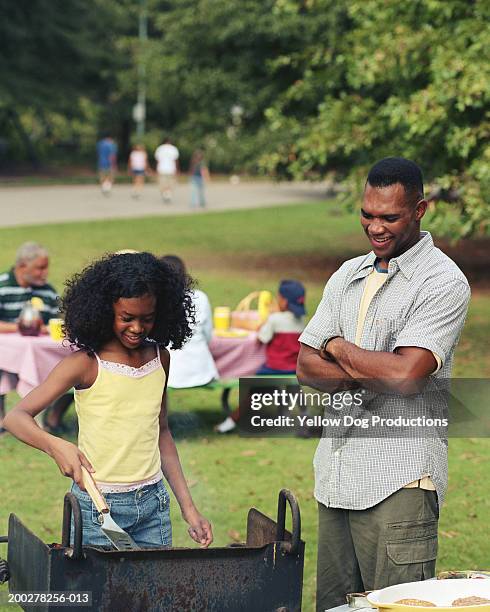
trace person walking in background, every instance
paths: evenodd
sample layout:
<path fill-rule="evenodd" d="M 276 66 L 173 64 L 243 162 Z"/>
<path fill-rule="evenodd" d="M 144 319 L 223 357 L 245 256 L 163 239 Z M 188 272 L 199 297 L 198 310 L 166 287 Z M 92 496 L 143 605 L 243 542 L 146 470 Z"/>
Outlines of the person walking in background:
<path fill-rule="evenodd" d="M 204 184 L 210 180 L 210 176 L 209 171 L 205 163 L 203 150 L 197 148 L 194 152 L 191 158 L 190 168 L 189 172 L 191 185 L 191 207 L 194 208 L 199 207 L 204 208 L 206 204 L 205 199 Z"/>
<path fill-rule="evenodd" d="M 146 150 L 142 144 L 135 144 L 133 147 L 128 160 L 128 171 L 132 177 L 132 198 L 139 198 L 142 194 L 145 180 L 145 176 L 148 169 L 148 158 Z"/>
<path fill-rule="evenodd" d="M 174 146 L 169 138 L 165 138 L 163 142 L 155 151 L 154 156 L 157 162 L 157 170 L 159 177 L 159 184 L 162 200 L 168 204 L 172 201 L 178 170 L 178 166 L 179 152 L 176 146 Z"/>
<path fill-rule="evenodd" d="M 110 195 L 117 167 L 117 145 L 109 133 L 105 133 L 97 143 L 96 147 L 97 152 L 99 179 L 103 195 Z"/>

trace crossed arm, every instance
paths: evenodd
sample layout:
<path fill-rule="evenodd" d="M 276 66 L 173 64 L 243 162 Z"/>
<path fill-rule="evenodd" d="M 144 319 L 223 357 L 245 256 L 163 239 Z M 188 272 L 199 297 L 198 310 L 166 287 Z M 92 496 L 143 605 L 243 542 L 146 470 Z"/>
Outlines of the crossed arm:
<path fill-rule="evenodd" d="M 398 393 L 409 395 L 418 391 L 420 381 L 432 373 L 438 365 L 431 351 L 417 347 L 398 347 L 394 353 L 362 349 L 340 337 L 335 337 L 329 341 L 324 352 L 302 343 L 298 360 L 297 375 L 300 383 L 320 390 L 329 392 L 355 388 L 359 380 L 363 379 L 363 385 L 375 391 L 385 391 L 389 389 Z"/>

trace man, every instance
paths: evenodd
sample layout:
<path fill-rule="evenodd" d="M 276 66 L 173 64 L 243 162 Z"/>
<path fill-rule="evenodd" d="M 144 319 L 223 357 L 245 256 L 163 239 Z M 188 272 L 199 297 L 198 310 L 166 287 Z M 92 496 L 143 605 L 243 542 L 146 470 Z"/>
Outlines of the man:
<path fill-rule="evenodd" d="M 44 325 L 43 331 L 47 332 L 47 325 L 50 318 L 59 317 L 58 295 L 54 288 L 47 281 L 49 262 L 48 252 L 45 248 L 34 242 L 26 242 L 18 248 L 14 268 L 0 275 L 0 333 L 18 332 L 18 318 L 25 303 L 34 297 L 38 297 L 44 302 L 40 312 Z M 50 414 L 46 416 L 49 425 L 55 428 L 59 425 L 62 414 L 69 403 L 68 399 L 58 401 Z M 4 396 L 0 396 L 0 426 L 4 416 Z"/>
<path fill-rule="evenodd" d="M 159 183 L 162 200 L 167 203 L 171 203 L 175 185 L 178 168 L 179 150 L 171 142 L 170 138 L 165 138 L 162 143 L 155 151 L 154 155 L 157 162 L 157 170 L 159 177 Z"/>
<path fill-rule="evenodd" d="M 15 265 L 11 270 L 0 275 L 0 333 L 19 331 L 17 320 L 25 302 L 34 297 L 42 298 L 43 306 L 40 312 L 44 324 L 47 325 L 49 319 L 59 316 L 58 295 L 54 288 L 47 282 L 49 259 L 47 249 L 34 242 L 26 242 L 17 250 Z"/>
<path fill-rule="evenodd" d="M 99 179 L 103 195 L 110 195 L 117 167 L 117 146 L 110 134 L 106 133 L 96 144 L 98 165 Z"/>
<path fill-rule="evenodd" d="M 345 262 L 327 283 L 320 305 L 300 338 L 301 348 L 298 363 L 298 378 L 301 383 L 326 391 L 354 388 L 357 380 L 364 379 L 364 386 L 372 389 L 383 379 L 390 379 L 402 394 L 410 395 L 418 379 L 441 379 L 450 377 L 453 354 L 464 323 L 470 296 L 467 280 L 456 264 L 434 246 L 429 232 L 420 232 L 420 223 L 428 205 L 424 198 L 422 174 L 417 164 L 402 158 L 387 158 L 374 165 L 367 178 L 361 212 L 361 223 L 373 249 L 370 253 Z M 393 584 L 424 579 L 434 575 L 437 546 L 437 520 L 447 487 L 447 440 L 436 437 L 376 438 L 347 436 L 320 440 L 315 457 L 315 494 L 319 510 L 319 531 L 317 581 L 317 610 L 323 610 L 345 603 L 345 593 L 382 588 Z"/>

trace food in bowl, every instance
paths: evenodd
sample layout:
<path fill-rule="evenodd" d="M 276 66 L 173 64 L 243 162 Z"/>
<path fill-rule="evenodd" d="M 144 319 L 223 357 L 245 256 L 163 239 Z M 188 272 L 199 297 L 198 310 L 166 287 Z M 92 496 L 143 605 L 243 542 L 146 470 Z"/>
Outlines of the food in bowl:
<path fill-rule="evenodd" d="M 402 599 L 395 602 L 393 603 L 411 606 L 433 607 L 437 607 L 436 606 L 433 602 L 418 599 L 410 598 L 404 598 L 406 599 Z"/>
<path fill-rule="evenodd" d="M 476 596 L 470 596 L 456 599 L 452 602 L 452 606 L 456 607 L 477 605 L 490 604 L 490 599 L 482 597 Z"/>
<path fill-rule="evenodd" d="M 426 580 L 418 582 L 406 583 L 395 585 L 370 593 L 367 597 L 369 603 L 381 612 L 422 612 L 432 610 L 436 612 L 456 612 L 456 608 L 462 612 L 490 612 L 490 580 L 464 578 L 456 580 Z"/>

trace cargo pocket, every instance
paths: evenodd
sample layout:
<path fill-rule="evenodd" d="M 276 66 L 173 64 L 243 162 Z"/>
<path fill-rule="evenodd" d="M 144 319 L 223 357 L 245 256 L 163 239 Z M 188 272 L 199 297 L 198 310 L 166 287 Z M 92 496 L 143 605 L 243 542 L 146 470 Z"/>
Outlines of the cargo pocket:
<path fill-rule="evenodd" d="M 418 539 L 406 540 L 402 542 L 387 542 L 387 557 L 396 565 L 403 565 L 419 563 L 427 563 L 435 560 L 437 555 L 437 550 L 438 546 L 437 535 L 422 539 Z"/>
<path fill-rule="evenodd" d="M 386 545 L 386 567 L 389 578 L 391 584 L 423 580 L 434 576 L 438 546 L 437 525 L 437 520 L 421 520 L 389 524 Z"/>

